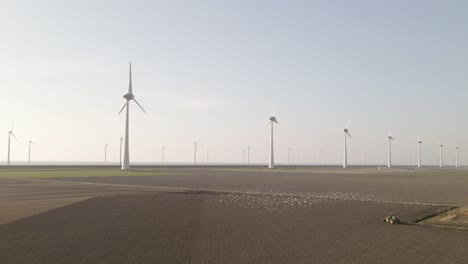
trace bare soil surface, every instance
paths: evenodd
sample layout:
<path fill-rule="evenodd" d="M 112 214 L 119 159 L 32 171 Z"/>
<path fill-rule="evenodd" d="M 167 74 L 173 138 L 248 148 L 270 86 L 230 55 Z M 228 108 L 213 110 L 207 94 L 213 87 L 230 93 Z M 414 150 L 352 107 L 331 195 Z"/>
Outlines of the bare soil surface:
<path fill-rule="evenodd" d="M 388 225 L 380 221 L 387 212 L 396 212 L 403 221 L 414 218 L 436 207 L 430 206 L 353 201 L 319 200 L 307 198 L 241 194 L 219 194 L 194 192 L 190 193 L 164 193 L 114 196 L 94 198 L 0 226 L 0 258 L 3 263 L 217 263 L 427 263 L 428 258 L 431 263 L 466 263 L 468 259 L 468 232 L 461 230 L 452 230 L 410 225 Z"/>
<path fill-rule="evenodd" d="M 393 212 L 404 222 L 410 222 L 446 209 L 454 205 L 468 205 L 468 170 L 349 169 L 345 170 L 333 168 L 268 170 L 233 168 L 149 168 L 138 168 L 146 172 L 145 176 L 109 176 L 91 177 L 82 169 L 83 177 L 60 176 L 56 171 L 53 178 L 17 179 L 7 177 L 0 179 L 0 263 L 222 263 L 429 263 L 468 263 L 468 231 L 409 224 L 391 225 L 380 222 L 387 213 Z"/>

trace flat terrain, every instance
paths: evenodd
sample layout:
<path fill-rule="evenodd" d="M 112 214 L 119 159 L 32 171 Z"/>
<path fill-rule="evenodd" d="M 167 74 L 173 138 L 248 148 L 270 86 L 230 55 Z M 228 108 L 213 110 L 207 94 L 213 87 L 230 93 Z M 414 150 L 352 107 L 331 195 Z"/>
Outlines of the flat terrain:
<path fill-rule="evenodd" d="M 42 168 L 31 176 L 23 170 L 10 174 L 11 170 L 0 170 L 0 225 L 0 263 L 428 263 L 468 263 L 468 231 L 412 224 L 412 221 L 456 205 L 468 205 L 468 170 L 398 170 L 313 168 L 267 170 L 238 168 L 142 168 L 127 174 L 111 169 L 84 169 L 62 169 Z M 380 221 L 388 212 L 394 212 L 407 224 L 397 225 L 384 224 Z"/>

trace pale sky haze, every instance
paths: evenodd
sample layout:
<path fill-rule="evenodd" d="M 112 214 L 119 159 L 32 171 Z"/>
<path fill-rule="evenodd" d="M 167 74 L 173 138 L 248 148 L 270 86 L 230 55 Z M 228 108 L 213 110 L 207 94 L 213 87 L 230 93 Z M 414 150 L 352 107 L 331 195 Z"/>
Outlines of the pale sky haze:
<path fill-rule="evenodd" d="M 318 163 L 318 153 L 322 148 L 324 163 L 340 163 L 342 158 L 342 134 L 334 132 L 351 120 L 352 139 L 349 145 L 349 164 L 363 164 L 365 152 L 369 163 L 384 163 L 386 159 L 385 138 L 390 130 L 402 144 L 394 144 L 394 160 L 396 164 L 416 163 L 416 137 L 431 141 L 437 139 L 448 145 L 444 150 L 446 164 L 454 164 L 454 143 L 468 146 L 467 100 L 468 96 L 468 2 L 462 1 L 148 1 L 0 1 L 0 87 L 3 98 L 0 108 L 0 162 L 4 165 L 7 155 L 8 131 L 12 123 L 19 141 L 12 141 L 12 164 L 27 160 L 27 141 L 34 140 L 33 161 L 53 161 L 101 162 L 104 158 L 104 144 L 109 143 L 109 160 L 118 161 L 119 139 L 124 133 L 124 115 L 116 115 L 124 103 L 123 96 L 128 88 L 128 63 L 132 61 L 134 94 L 147 111 L 146 116 L 133 103 L 131 110 L 131 162 L 161 162 L 161 146 L 166 146 L 166 162 L 192 162 L 193 141 L 199 139 L 199 163 L 206 162 L 206 149 L 211 147 L 210 161 L 218 163 L 242 162 L 242 151 L 252 144 L 252 163 L 267 163 L 269 129 L 263 126 L 274 110 L 280 123 L 275 130 L 276 161 L 282 163 L 287 162 L 287 148 L 294 148 L 292 163 Z M 423 147 L 423 164 L 438 164 L 438 145 L 426 143 Z M 468 150 L 460 154 L 461 163 L 468 166 Z"/>

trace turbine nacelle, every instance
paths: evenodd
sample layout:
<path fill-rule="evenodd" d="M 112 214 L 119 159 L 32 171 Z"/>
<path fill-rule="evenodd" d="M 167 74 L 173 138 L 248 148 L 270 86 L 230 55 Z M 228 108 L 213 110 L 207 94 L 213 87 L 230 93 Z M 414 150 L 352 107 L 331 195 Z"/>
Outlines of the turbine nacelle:
<path fill-rule="evenodd" d="M 133 100 L 134 99 L 134 95 L 132 93 L 128 93 L 124 95 L 123 98 L 124 98 L 129 101 L 129 100 Z"/>

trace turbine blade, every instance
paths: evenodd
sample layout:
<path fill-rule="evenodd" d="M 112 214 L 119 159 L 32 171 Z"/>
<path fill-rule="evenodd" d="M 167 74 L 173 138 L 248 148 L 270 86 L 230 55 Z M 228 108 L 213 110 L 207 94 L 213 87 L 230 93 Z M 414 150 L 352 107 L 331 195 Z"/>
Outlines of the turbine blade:
<path fill-rule="evenodd" d="M 338 130 L 335 132 L 339 133 L 337 132 L 343 132 L 343 129 Z"/>
<path fill-rule="evenodd" d="M 349 132 L 345 133 L 348 135 L 351 140 L 352 138 L 352 137 L 350 133 Z"/>
<path fill-rule="evenodd" d="M 271 121 L 267 121 L 267 123 L 263 126 L 265 126 L 269 125 Z"/>
<path fill-rule="evenodd" d="M 123 110 L 124 110 L 127 105 L 127 102 L 126 102 L 121 109 L 118 114 L 119 116 Z"/>
<path fill-rule="evenodd" d="M 346 129 L 350 129 L 349 128 L 351 121 L 348 121 L 346 127 Z"/>
<path fill-rule="evenodd" d="M 146 114 L 146 112 L 143 108 L 134 97 L 133 101 L 134 100 L 136 104 L 140 107 L 145 114 Z"/>
<path fill-rule="evenodd" d="M 13 134 L 13 130 L 11 133 L 15 140 L 18 141 L 18 140 L 14 133 Z"/>

